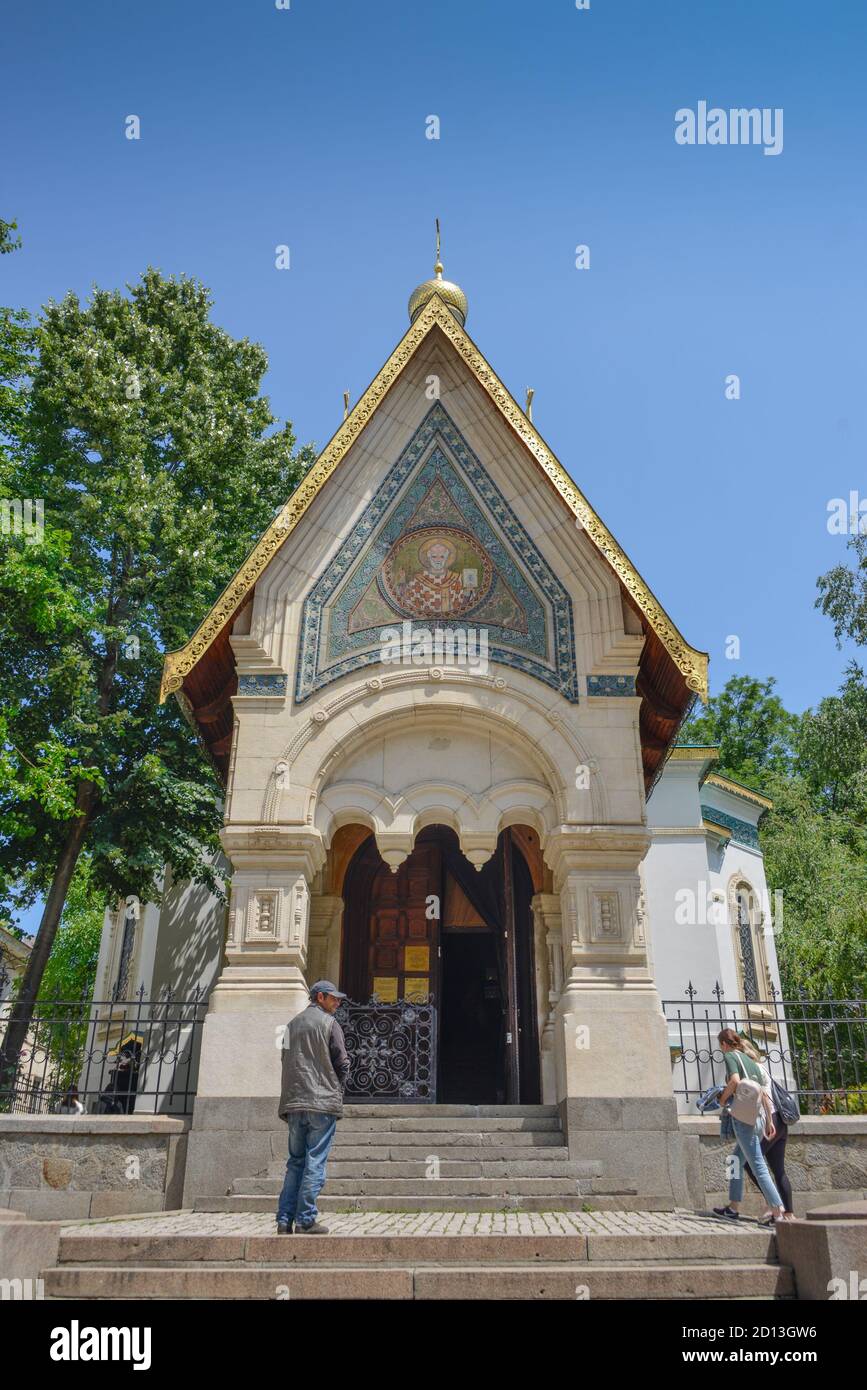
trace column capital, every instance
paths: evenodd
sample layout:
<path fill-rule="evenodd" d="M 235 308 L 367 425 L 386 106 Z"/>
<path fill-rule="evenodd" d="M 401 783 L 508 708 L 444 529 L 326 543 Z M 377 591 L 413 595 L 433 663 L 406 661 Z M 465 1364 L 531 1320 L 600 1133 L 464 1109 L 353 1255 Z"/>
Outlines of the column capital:
<path fill-rule="evenodd" d="M 498 836 L 497 832 L 477 831 L 469 831 L 462 829 L 459 836 L 460 846 L 464 855 L 476 869 L 480 869 L 493 855 L 497 849 Z"/>
<path fill-rule="evenodd" d="M 414 846 L 414 835 L 408 831 L 376 831 L 375 835 L 377 847 L 382 857 L 390 869 L 392 873 L 396 873 L 398 869 L 411 854 Z"/>
<path fill-rule="evenodd" d="M 568 875 L 576 873 L 583 874 L 604 871 L 634 871 L 650 847 L 651 837 L 647 826 L 642 824 L 604 825 L 573 825 L 563 824 L 550 831 L 545 838 L 543 849 L 545 861 L 553 871 L 555 888 L 559 892 Z"/>
<path fill-rule="evenodd" d="M 248 870 L 264 869 L 289 873 L 301 873 L 309 884 L 326 862 L 326 849 L 320 832 L 309 826 L 227 826 L 219 835 L 223 848 L 236 870 Z"/>

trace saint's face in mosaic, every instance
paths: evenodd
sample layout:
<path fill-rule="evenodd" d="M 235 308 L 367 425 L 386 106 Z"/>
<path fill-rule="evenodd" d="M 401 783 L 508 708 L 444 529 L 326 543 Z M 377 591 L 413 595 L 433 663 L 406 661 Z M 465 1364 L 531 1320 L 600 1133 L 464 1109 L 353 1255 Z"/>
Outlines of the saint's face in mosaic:
<path fill-rule="evenodd" d="M 458 527 L 433 526 L 415 529 L 404 535 L 393 548 L 382 568 L 380 578 L 381 592 L 399 613 L 407 617 L 424 620 L 462 617 L 477 607 L 486 594 L 494 577 L 492 563 L 484 550 L 470 533 Z"/>
<path fill-rule="evenodd" d="M 467 567 L 460 572 L 453 568 L 457 554 L 457 547 L 443 536 L 435 536 L 418 546 L 418 557 L 421 567 L 412 578 L 407 579 L 405 570 L 401 568 L 396 575 L 396 589 L 404 607 L 416 617 L 423 618 L 461 614 L 478 600 L 478 569 Z"/>

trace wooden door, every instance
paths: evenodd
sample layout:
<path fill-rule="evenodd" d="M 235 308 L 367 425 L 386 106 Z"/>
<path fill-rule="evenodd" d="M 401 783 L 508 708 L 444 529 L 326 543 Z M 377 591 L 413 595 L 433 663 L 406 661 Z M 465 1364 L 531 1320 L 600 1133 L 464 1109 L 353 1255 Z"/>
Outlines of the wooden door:
<path fill-rule="evenodd" d="M 372 837 L 359 852 L 347 876 L 344 989 L 358 1002 L 366 1002 L 376 995 L 382 1003 L 390 1003 L 403 998 L 420 1001 L 438 993 L 438 948 L 439 906 L 442 900 L 442 861 L 437 839 L 420 836 L 412 853 L 394 874 L 382 860 Z"/>

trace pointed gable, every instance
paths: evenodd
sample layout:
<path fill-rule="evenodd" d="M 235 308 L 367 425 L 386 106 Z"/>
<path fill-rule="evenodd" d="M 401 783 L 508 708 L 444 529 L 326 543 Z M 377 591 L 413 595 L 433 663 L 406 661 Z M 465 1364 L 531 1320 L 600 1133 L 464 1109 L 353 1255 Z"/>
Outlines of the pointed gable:
<path fill-rule="evenodd" d="M 444 631 L 485 630 L 490 659 L 526 671 L 574 702 L 579 697 L 570 597 L 441 403 L 434 404 L 304 603 L 295 698 L 300 702 L 342 675 L 381 660 L 386 635 L 404 620 Z"/>
<path fill-rule="evenodd" d="M 642 700 L 639 723 L 646 784 L 651 785 L 695 696 L 707 695 L 707 655 L 688 644 L 611 534 L 499 379 L 438 293 L 433 293 L 385 364 L 185 647 L 166 656 L 161 697 L 174 693 L 225 776 L 233 723 L 231 701 L 237 687 L 232 646 L 238 646 L 239 618 L 249 607 L 256 585 L 366 429 L 423 345 L 436 341 L 438 352 L 453 353 L 498 422 L 517 440 L 543 488 L 549 488 L 571 523 L 584 534 L 575 538 L 576 551 L 587 538 L 620 586 L 623 602 L 644 639 L 636 690 Z M 403 517 L 403 526 L 431 517 L 433 507 L 443 507 L 443 522 L 478 539 L 456 494 L 474 468 L 476 483 L 466 492 L 498 544 L 480 548 L 460 570 L 460 585 L 450 581 L 468 621 L 473 578 L 464 584 L 464 569 L 486 586 L 487 621 L 500 614 L 497 660 L 518 666 L 522 660 L 538 663 L 534 674 L 573 699 L 574 655 L 570 666 L 563 602 L 555 593 L 559 582 L 531 543 L 522 550 L 498 500 L 496 485 L 444 409 L 427 420 L 438 424 L 442 463 L 430 473 L 428 491 L 415 497 L 416 511 Z M 367 521 L 379 527 L 380 565 L 362 575 L 360 550 L 337 578 L 352 589 L 352 603 L 333 610 L 335 631 L 325 629 L 333 614 L 321 603 L 318 630 L 313 610 L 302 653 L 306 672 L 296 674 L 296 698 L 322 678 L 337 679 L 334 668 L 341 660 L 356 662 L 365 649 L 359 637 L 388 610 L 400 609 L 402 600 L 416 604 L 425 587 L 419 547 L 407 542 L 406 564 L 400 563 L 401 532 L 385 532 L 395 514 L 393 509 Z M 547 649 L 540 639 L 539 604 L 543 610 Z M 446 557 L 454 568 L 450 548 L 455 537 L 444 536 Z M 328 594 L 328 600 L 343 598 L 349 587 Z M 411 450 L 420 433 L 416 426 L 409 444 L 401 447 Z M 450 422 L 455 435 L 445 444 Z"/>

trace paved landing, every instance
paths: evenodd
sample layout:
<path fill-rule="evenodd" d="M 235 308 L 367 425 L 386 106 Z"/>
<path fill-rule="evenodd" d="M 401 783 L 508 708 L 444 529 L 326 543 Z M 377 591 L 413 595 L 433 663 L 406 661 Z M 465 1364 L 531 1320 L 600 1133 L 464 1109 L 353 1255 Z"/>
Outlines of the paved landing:
<path fill-rule="evenodd" d="M 323 1213 L 330 1232 L 340 1236 L 451 1236 L 566 1235 L 671 1236 L 700 1234 L 708 1240 L 756 1233 L 759 1228 L 753 1222 L 735 1223 L 687 1212 L 418 1212 Z M 129 1217 L 64 1226 L 62 1235 L 81 1237 L 129 1236 L 265 1236 L 274 1234 L 274 1215 L 263 1213 L 201 1213 L 182 1211 L 174 1213 Z"/>

